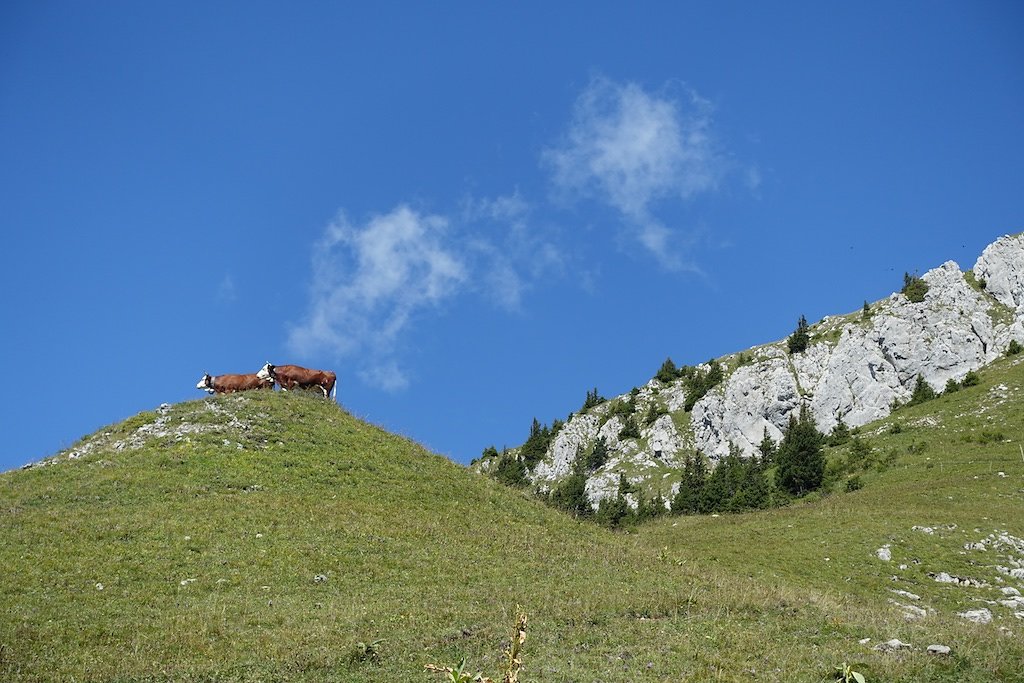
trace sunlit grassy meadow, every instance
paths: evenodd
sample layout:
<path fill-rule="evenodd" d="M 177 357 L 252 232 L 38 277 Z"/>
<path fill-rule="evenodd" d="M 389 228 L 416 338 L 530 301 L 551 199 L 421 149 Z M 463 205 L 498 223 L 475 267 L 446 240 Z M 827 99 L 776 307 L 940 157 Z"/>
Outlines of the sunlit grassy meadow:
<path fill-rule="evenodd" d="M 863 488 L 772 511 L 716 517 L 668 517 L 623 534 L 582 523 L 360 420 L 317 396 L 261 392 L 182 403 L 100 431 L 95 448 L 78 458 L 0 475 L 0 681 L 441 681 L 423 666 L 467 664 L 497 678 L 518 604 L 529 616 L 522 681 L 825 681 L 845 661 L 872 681 L 1024 681 L 1024 622 L 998 603 L 999 587 L 1023 584 L 994 569 L 1009 562 L 996 550 L 963 549 L 997 531 L 1024 538 L 1024 364 L 1006 359 L 983 371 L 981 384 L 900 412 L 860 433 L 887 464 L 860 471 Z M 893 589 L 917 594 L 927 617 L 908 621 Z M 941 572 L 986 582 L 986 588 L 937 583 L 931 575 Z M 993 612 L 990 624 L 969 623 L 956 613 L 984 606 Z M 164 429 L 119 450 L 141 426 L 159 422 Z M 913 646 L 896 653 L 877 652 L 872 647 L 895 637 Z M 933 642 L 951 647 L 948 657 L 925 653 Z M 206 425 L 207 431 L 168 432 L 183 425 Z M 829 449 L 832 459 L 847 457 L 846 446 Z M 887 544 L 890 562 L 875 555 Z"/>

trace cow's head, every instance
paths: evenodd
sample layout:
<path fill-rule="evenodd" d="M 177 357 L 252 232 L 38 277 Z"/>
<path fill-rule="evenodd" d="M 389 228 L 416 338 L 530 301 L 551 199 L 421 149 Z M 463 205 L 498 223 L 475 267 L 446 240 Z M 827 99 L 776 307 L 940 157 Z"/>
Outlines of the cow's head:
<path fill-rule="evenodd" d="M 196 386 L 197 389 L 202 389 L 210 393 L 214 393 L 212 381 L 212 376 L 205 372 L 203 376 Z"/>
<path fill-rule="evenodd" d="M 275 367 L 272 363 L 267 362 L 257 374 L 257 377 L 265 381 L 273 382 L 276 380 Z"/>

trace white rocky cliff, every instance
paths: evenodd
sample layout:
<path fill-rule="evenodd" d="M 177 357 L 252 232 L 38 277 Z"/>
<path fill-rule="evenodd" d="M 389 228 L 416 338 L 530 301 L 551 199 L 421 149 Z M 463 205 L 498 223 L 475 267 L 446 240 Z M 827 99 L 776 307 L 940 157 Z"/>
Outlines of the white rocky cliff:
<path fill-rule="evenodd" d="M 666 384 L 654 379 L 632 394 L 633 416 L 640 438 L 620 438 L 627 418 L 613 409 L 631 398 L 625 394 L 572 417 L 553 438 L 547 454 L 527 476 L 544 491 L 569 474 L 574 459 L 604 436 L 610 454 L 607 462 L 587 479 L 587 493 L 593 503 L 616 493 L 620 473 L 662 495 L 672 495 L 667 486 L 658 486 L 682 465 L 682 458 L 696 450 L 714 461 L 728 454 L 731 443 L 748 455 L 756 452 L 766 430 L 778 442 L 792 414 L 806 404 L 821 431 L 828 434 L 840 420 L 852 428 L 889 415 L 894 403 L 908 400 L 919 375 L 937 391 L 999 357 L 1013 340 L 1024 344 L 1024 234 L 1003 237 L 987 247 L 968 274 L 951 260 L 921 277 L 929 285 L 922 301 L 916 303 L 900 292 L 872 305 L 868 316 L 861 312 L 827 318 L 810 327 L 810 343 L 803 353 L 789 354 L 785 339 L 718 360 L 725 369 L 725 379 L 696 402 L 689 413 L 684 412 L 686 389 L 682 379 Z"/>

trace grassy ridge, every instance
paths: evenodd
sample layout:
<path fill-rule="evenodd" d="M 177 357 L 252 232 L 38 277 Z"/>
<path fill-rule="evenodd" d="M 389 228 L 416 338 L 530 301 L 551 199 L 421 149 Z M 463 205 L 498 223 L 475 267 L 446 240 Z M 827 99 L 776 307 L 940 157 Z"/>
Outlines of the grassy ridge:
<path fill-rule="evenodd" d="M 94 447 L 79 459 L 0 475 L 0 681 L 429 681 L 425 663 L 452 664 L 465 657 L 493 676 L 518 603 L 530 616 L 523 681 L 826 680 L 837 663 L 852 661 L 873 680 L 1021 681 L 1023 623 L 999 606 L 992 625 L 968 624 L 954 614 L 993 594 L 934 583 L 930 570 L 997 581 L 991 556 L 962 554 L 962 545 L 998 529 L 1024 537 L 1024 466 L 1014 454 L 1021 437 L 1024 366 L 1005 363 L 984 373 L 982 385 L 894 415 L 903 428 L 868 437 L 877 450 L 899 452 L 891 468 L 864 473 L 865 489 L 790 509 L 718 518 L 673 518 L 625 535 L 582 524 L 309 395 L 264 393 L 210 398 L 139 416 L 96 435 Z M 910 623 L 890 601 L 892 586 L 919 593 L 934 613 Z M 884 656 L 857 642 L 868 636 L 875 642 L 895 637 L 915 645 L 914 651 Z M 954 656 L 934 659 L 922 652 L 933 641 L 953 646 Z M 161 425 L 134 448 L 116 448 L 148 425 Z M 878 561 L 874 549 L 889 543 L 894 561 Z M 946 526 L 932 535 L 910 530 L 913 525 Z M 358 645 L 377 642 L 375 658 Z M 937 426 L 914 425 L 928 416 Z"/>

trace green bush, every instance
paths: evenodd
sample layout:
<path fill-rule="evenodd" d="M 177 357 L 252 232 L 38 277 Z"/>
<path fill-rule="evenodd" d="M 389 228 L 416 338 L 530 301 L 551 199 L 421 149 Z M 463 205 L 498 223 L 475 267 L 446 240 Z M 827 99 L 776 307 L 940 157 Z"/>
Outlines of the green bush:
<path fill-rule="evenodd" d="M 848 463 L 852 469 L 860 468 L 865 469 L 871 465 L 872 447 L 868 441 L 855 435 L 850 441 L 849 448 Z"/>
<path fill-rule="evenodd" d="M 974 371 L 972 370 L 967 372 L 960 384 L 964 388 L 978 385 L 980 382 L 980 376 Z"/>
<path fill-rule="evenodd" d="M 648 426 L 653 424 L 659 418 L 664 415 L 668 414 L 667 408 L 653 402 L 649 407 L 644 419 L 644 423 Z"/>
<path fill-rule="evenodd" d="M 923 301 L 929 288 L 928 284 L 918 276 L 904 273 L 904 285 L 901 291 L 912 303 L 919 303 Z"/>
<path fill-rule="evenodd" d="M 1024 348 L 1016 339 L 1012 339 L 1007 347 L 1006 354 L 1007 356 L 1011 356 L 1019 354 Z"/>
<path fill-rule="evenodd" d="M 625 418 L 627 418 L 633 414 L 636 408 L 634 396 L 632 393 L 627 399 L 620 399 L 613 401 L 609 415 L 609 417 L 619 416 Z"/>
<path fill-rule="evenodd" d="M 691 411 L 696 402 L 705 396 L 709 391 L 722 382 L 724 378 L 724 372 L 721 366 L 713 359 L 708 362 L 707 370 L 692 369 L 687 373 L 685 382 L 686 388 L 686 397 L 684 408 L 687 412 Z"/>

